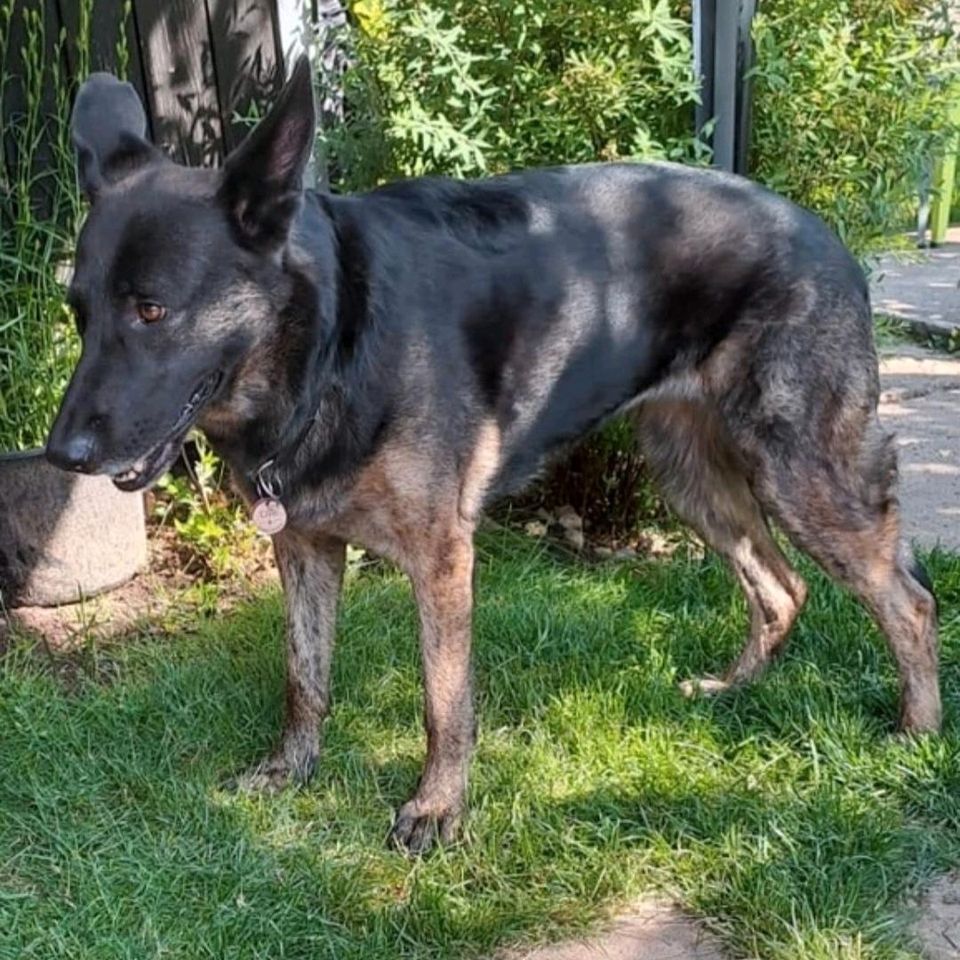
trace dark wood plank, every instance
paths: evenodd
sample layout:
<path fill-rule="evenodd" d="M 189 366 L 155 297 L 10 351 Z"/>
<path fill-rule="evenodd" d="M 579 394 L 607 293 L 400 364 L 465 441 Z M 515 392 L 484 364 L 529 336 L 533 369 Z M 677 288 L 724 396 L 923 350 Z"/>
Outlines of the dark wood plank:
<path fill-rule="evenodd" d="M 206 0 L 213 46 L 213 53 L 226 151 L 234 149 L 244 137 L 250 126 L 238 118 L 245 115 L 255 106 L 262 112 L 273 100 L 282 82 L 283 68 L 275 27 L 275 4 L 270 0 Z"/>
<path fill-rule="evenodd" d="M 56 187 L 52 180 L 55 170 L 54 116 L 57 108 L 56 74 L 64 69 L 59 38 L 61 24 L 55 0 L 21 0 L 12 4 L 10 21 L 4 24 L 4 61 L 0 66 L 7 76 L 3 91 L 2 120 L 4 129 L 3 160 L 7 175 L 12 182 L 23 176 L 34 177 L 31 192 L 32 209 L 35 215 L 44 219 L 52 213 Z M 0 196 L 0 200 L 12 215 L 20 215 L 14 210 L 16 198 Z M 40 44 L 39 56 L 23 56 L 26 46 Z"/>
<path fill-rule="evenodd" d="M 692 13 L 693 19 L 693 45 L 695 74 L 701 81 L 700 102 L 695 109 L 695 131 L 700 136 L 704 126 L 714 117 L 714 74 L 716 11 L 716 0 L 694 0 Z"/>
<path fill-rule="evenodd" d="M 211 37 L 204 3 L 193 0 L 133 0 L 143 63 L 154 141 L 174 158 L 190 165 L 216 165 L 223 159 L 223 129 L 216 87 L 216 76 Z"/>
<path fill-rule="evenodd" d="M 146 102 L 146 86 L 133 11 L 125 9 L 125 0 L 93 0 L 89 26 L 89 46 L 81 50 L 81 0 L 58 0 L 61 20 L 67 32 L 66 53 L 69 74 L 75 90 L 90 71 L 106 71 L 128 79 L 136 88 L 142 99 Z M 125 40 L 127 55 L 126 69 L 118 62 L 118 48 L 121 37 Z"/>
<path fill-rule="evenodd" d="M 14 138 L 7 133 L 12 125 L 19 122 L 19 118 L 23 116 L 26 106 L 23 85 L 23 64 L 21 55 L 24 39 L 23 6 L 19 2 L 11 7 L 9 19 L 0 20 L 0 29 L 3 33 L 0 43 L 0 69 L 7 75 L 2 91 L 2 102 L 0 112 L 0 131 L 3 135 L 3 158 L 5 171 L 4 184 L 0 186 L 0 226 L 7 217 L 14 216 L 13 197 L 7 195 L 4 185 L 12 182 L 16 174 L 19 155 Z"/>
<path fill-rule="evenodd" d="M 34 194 L 35 210 L 39 216 L 63 218 L 64 212 L 56 207 L 57 196 L 63 192 L 56 179 L 61 172 L 72 172 L 72 157 L 63 155 L 67 140 L 56 140 L 67 132 L 57 127 L 58 122 L 66 122 L 66 116 L 59 115 L 68 109 L 68 104 L 61 103 L 63 83 L 67 80 L 67 63 L 65 54 L 66 36 L 56 2 L 45 0 L 36 7 L 42 7 L 44 60 L 42 67 L 41 121 L 42 136 L 32 157 L 33 168 L 38 175 Z"/>

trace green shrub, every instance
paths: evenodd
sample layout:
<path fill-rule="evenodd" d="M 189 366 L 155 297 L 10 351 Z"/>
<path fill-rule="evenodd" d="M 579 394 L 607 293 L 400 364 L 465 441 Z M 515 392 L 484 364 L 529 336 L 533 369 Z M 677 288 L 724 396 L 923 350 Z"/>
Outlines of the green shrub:
<path fill-rule="evenodd" d="M 757 50 L 754 127 L 751 148 L 752 176 L 824 217 L 856 253 L 864 253 L 889 240 L 890 232 L 913 217 L 921 168 L 947 133 L 945 102 L 948 79 L 958 71 L 956 37 L 949 30 L 940 0 L 763 0 L 753 29 Z"/>
<path fill-rule="evenodd" d="M 205 579 L 222 579 L 241 572 L 254 553 L 255 531 L 246 520 L 246 512 L 227 484 L 225 466 L 200 434 L 193 433 L 187 443 L 178 468 L 165 475 L 157 485 L 153 513 L 161 527 L 171 522 L 181 548 L 184 572 L 199 574 Z"/>
<path fill-rule="evenodd" d="M 517 3 L 500 0 L 480 4 L 458 0 L 362 0 L 351 7 L 360 28 L 353 34 L 355 67 L 346 74 L 347 122 L 321 136 L 321 149 L 331 161 L 339 187 L 362 190 L 394 177 L 431 173 L 475 175 L 535 165 L 657 156 L 693 160 L 705 157 L 705 150 L 693 135 L 692 126 L 697 87 L 693 73 L 689 25 L 680 15 L 682 5 L 666 0 L 605 0 L 590 4 L 572 4 L 556 0 Z"/>

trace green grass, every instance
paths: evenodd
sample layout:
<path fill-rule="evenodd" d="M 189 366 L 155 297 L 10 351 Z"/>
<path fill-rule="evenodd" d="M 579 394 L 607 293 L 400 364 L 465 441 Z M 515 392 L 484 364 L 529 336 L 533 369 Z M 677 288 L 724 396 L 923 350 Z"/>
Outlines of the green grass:
<path fill-rule="evenodd" d="M 918 336 L 906 321 L 899 317 L 893 315 L 874 311 L 874 340 L 878 347 L 887 347 L 905 344 L 925 344 L 923 338 Z"/>
<path fill-rule="evenodd" d="M 499 945 L 568 935 L 644 891 L 663 890 L 709 921 L 737 958 L 913 958 L 901 911 L 903 899 L 960 857 L 960 757 L 957 749 L 960 557 L 930 557 L 942 609 L 946 735 L 911 745 L 890 736 L 896 709 L 896 678 L 885 649 L 857 605 L 814 574 L 812 596 L 785 657 L 761 683 L 722 700 L 686 702 L 676 692 L 677 679 L 720 668 L 740 646 L 746 616 L 723 565 L 714 558 L 591 568 L 554 556 L 533 540 L 495 532 L 482 538 L 476 642 L 480 735 L 471 786 L 472 811 L 464 844 L 418 862 L 385 848 L 391 813 L 415 786 L 423 749 L 414 610 L 406 585 L 397 574 L 373 570 L 355 576 L 347 590 L 335 676 L 335 706 L 320 772 L 309 788 L 272 797 L 231 795 L 218 785 L 271 747 L 281 719 L 282 612 L 277 594 L 170 634 L 145 630 L 121 645 L 88 648 L 67 663 L 27 644 L 15 645 L 0 664 L 0 958 L 465 958 L 486 956 Z"/>
<path fill-rule="evenodd" d="M 952 354 L 957 353 L 960 348 L 960 340 L 954 333 L 948 336 L 940 335 L 927 335 L 916 329 L 906 320 L 890 314 L 874 312 L 874 341 L 879 348 L 894 348 L 906 345 L 921 346 L 931 350 Z"/>
<path fill-rule="evenodd" d="M 42 446 L 79 353 L 78 339 L 63 302 L 64 284 L 72 263 L 74 237 L 82 210 L 69 131 L 69 118 L 76 81 L 90 71 L 90 29 L 94 0 L 72 0 L 78 30 L 75 34 L 51 35 L 53 27 L 42 0 L 0 0 L 0 141 L 5 149 L 0 161 L 0 452 Z M 64 70 L 69 56 L 77 75 L 70 80 Z M 18 112 L 8 112 L 13 104 L 20 104 Z M 23 32 L 13 29 L 20 22 Z"/>

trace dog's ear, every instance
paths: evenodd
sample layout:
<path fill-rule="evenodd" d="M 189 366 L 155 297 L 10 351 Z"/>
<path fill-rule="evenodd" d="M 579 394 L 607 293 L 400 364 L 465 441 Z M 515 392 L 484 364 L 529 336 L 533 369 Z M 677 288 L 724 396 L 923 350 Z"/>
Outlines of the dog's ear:
<path fill-rule="evenodd" d="M 152 160 L 161 158 L 162 154 L 146 140 L 147 120 L 143 106 L 133 86 L 106 73 L 93 73 L 80 87 L 74 105 L 71 122 L 71 136 L 76 150 L 80 187 L 92 202 L 103 186 L 121 179 L 133 170 Z"/>
<path fill-rule="evenodd" d="M 243 142 L 226 160 L 220 195 L 244 242 L 260 250 L 276 249 L 284 243 L 301 198 L 303 174 L 310 155 L 315 135 L 316 119 L 310 65 L 306 56 L 301 56 L 274 106 Z"/>

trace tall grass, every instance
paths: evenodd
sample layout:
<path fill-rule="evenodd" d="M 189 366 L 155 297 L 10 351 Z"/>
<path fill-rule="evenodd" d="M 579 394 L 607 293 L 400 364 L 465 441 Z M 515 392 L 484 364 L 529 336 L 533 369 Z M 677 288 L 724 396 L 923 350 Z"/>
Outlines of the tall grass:
<path fill-rule="evenodd" d="M 45 18 L 42 0 L 6 0 L 0 4 L 0 136 L 4 148 L 0 174 L 0 449 L 25 449 L 42 443 L 77 354 L 78 344 L 63 303 L 63 283 L 69 271 L 72 243 L 82 210 L 69 136 L 69 117 L 75 80 L 66 76 L 63 67 L 68 43 L 80 78 L 89 72 L 90 26 L 93 0 L 79 0 L 79 28 L 75 36 L 49 36 L 52 26 Z M 22 17 L 23 35 L 16 38 L 12 27 Z M 20 109 L 5 112 L 2 104 L 22 104 Z"/>

